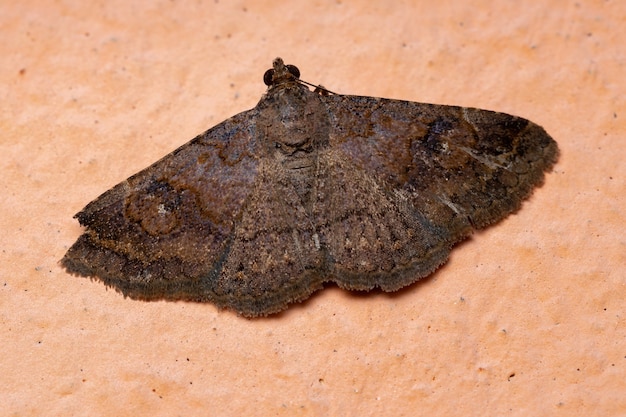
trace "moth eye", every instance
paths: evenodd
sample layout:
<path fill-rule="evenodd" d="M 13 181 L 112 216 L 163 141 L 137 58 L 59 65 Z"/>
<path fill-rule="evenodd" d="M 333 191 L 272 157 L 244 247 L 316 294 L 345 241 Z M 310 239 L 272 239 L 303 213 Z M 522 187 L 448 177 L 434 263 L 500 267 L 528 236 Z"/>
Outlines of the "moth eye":
<path fill-rule="evenodd" d="M 264 73 L 263 80 L 265 84 L 265 85 L 270 86 L 272 85 L 274 71 L 273 69 L 269 69 Z"/>
<path fill-rule="evenodd" d="M 279 142 L 275 142 L 275 148 L 282 148 L 282 144 Z"/>
<path fill-rule="evenodd" d="M 295 78 L 299 78 L 300 76 L 300 72 L 298 68 L 296 66 L 288 64 L 286 66 L 290 74 L 291 73 Z"/>

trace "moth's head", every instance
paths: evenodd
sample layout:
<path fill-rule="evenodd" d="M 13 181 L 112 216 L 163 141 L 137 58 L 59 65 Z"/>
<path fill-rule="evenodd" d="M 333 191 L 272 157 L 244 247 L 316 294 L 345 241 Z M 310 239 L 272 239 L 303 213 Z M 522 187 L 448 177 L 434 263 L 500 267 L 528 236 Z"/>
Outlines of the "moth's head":
<path fill-rule="evenodd" d="M 268 90 L 257 106 L 258 115 L 256 119 L 256 126 L 261 142 L 265 144 L 267 155 L 284 162 L 288 165 L 293 161 L 303 158 L 311 158 L 316 151 L 328 145 L 329 126 L 328 113 L 320 99 L 320 95 L 309 90 L 307 86 L 301 83 L 298 78 L 299 72 L 295 66 L 285 65 L 281 58 L 275 58 L 272 69 L 267 71 L 264 77 L 265 83 L 269 85 Z M 294 162 L 297 166 L 300 162 Z"/>
<path fill-rule="evenodd" d="M 293 65 L 285 65 L 281 57 L 277 57 L 273 62 L 273 68 L 266 71 L 263 77 L 265 83 L 268 87 L 273 88 L 282 84 L 298 82 L 300 75 L 299 69 Z"/>

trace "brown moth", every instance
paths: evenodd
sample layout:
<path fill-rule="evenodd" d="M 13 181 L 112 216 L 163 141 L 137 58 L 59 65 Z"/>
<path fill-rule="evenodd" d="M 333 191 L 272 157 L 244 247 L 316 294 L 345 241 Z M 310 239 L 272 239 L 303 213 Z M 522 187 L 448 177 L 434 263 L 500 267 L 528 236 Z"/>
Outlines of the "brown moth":
<path fill-rule="evenodd" d="M 313 91 L 299 78 L 299 70 L 277 58 L 264 77 L 268 89 L 256 107 L 222 122 L 101 195 L 75 216 L 86 229 L 60 262 L 72 274 L 95 278 L 132 298 L 142 300 L 179 300 L 214 303 L 248 317 L 263 316 L 285 310 L 290 303 L 300 302 L 331 280 L 344 289 L 395 291 L 433 273 L 447 259 L 454 244 L 468 237 L 474 229 L 482 229 L 516 211 L 555 163 L 558 155 L 557 144 L 541 127 L 523 118 L 484 110 L 332 93 L 320 86 Z"/>

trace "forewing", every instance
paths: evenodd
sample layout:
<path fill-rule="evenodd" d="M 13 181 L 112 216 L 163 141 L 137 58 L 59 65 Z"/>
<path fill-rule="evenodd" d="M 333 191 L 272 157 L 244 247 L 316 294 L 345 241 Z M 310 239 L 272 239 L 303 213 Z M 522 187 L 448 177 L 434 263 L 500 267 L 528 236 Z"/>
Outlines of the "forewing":
<path fill-rule="evenodd" d="M 218 274 L 232 241 L 235 224 L 241 217 L 244 204 L 251 192 L 256 178 L 258 162 L 254 119 L 257 110 L 251 110 L 239 114 L 212 128 L 145 169 L 101 195 L 75 216 L 87 230 L 64 256 L 62 263 L 71 273 L 98 278 L 131 297 L 142 299 L 177 299 L 202 301 L 207 298 L 206 289 L 211 285 L 209 281 Z"/>
<path fill-rule="evenodd" d="M 414 208 L 436 225 L 448 229 L 451 242 L 460 240 L 469 233 L 469 227 L 482 228 L 505 217 L 520 207 L 521 203 L 543 179 L 544 173 L 556 162 L 558 151 L 556 143 L 540 126 L 520 117 L 478 109 L 436 105 L 368 97 L 332 95 L 324 98 L 332 118 L 331 147 L 341 153 L 353 164 L 371 174 L 382 186 L 407 192 Z"/>
<path fill-rule="evenodd" d="M 551 167 L 557 156 L 557 146 L 542 128 L 522 118 L 483 110 L 355 96 L 322 96 L 331 118 L 329 164 L 333 165 L 327 177 L 327 212 L 322 216 L 326 221 L 323 234 L 334 264 L 335 280 L 344 287 L 359 289 L 378 287 L 388 291 L 395 290 L 428 275 L 446 260 L 452 245 L 468 236 L 474 228 L 480 228 L 499 220 L 518 208 L 521 203 L 542 180 L 544 171 Z"/>

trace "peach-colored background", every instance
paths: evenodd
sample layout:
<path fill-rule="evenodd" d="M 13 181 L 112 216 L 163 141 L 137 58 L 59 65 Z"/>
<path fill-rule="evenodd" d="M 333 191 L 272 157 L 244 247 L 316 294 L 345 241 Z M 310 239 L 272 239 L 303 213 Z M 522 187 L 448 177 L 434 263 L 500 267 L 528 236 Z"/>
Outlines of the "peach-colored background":
<path fill-rule="evenodd" d="M 626 416 L 626 182 L 626 1 L 417 1 L 413 2 L 365 1 L 105 1 L 4 1 L 0 9 L 0 109 L 2 192 L 0 225 L 1 415 L 106 415 L 110 416 L 233 415 L 405 415 Z M 99 283 L 67 275 L 56 263 L 82 231 L 72 215 L 99 194 L 220 121 L 254 106 L 264 91 L 262 75 L 277 55 L 301 68 L 302 78 L 337 92 L 486 108 L 524 116 L 544 126 L 561 145 L 561 160 L 521 211 L 456 248 L 449 263 L 432 277 L 395 294 L 354 294 L 331 286 L 281 315 L 249 321 L 208 304 L 130 301 Z"/>

